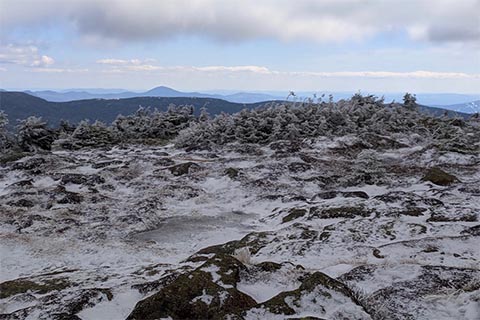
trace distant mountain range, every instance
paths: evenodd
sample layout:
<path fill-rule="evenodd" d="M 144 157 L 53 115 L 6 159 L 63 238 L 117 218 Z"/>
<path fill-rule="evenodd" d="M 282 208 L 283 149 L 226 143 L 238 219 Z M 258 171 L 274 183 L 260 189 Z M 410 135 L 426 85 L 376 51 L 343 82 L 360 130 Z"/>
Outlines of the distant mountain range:
<path fill-rule="evenodd" d="M 210 114 L 215 115 L 222 112 L 229 113 L 236 113 L 246 108 L 251 109 L 259 107 L 275 102 L 281 102 L 281 100 L 252 103 L 236 103 L 214 98 L 180 97 L 139 97 L 119 99 L 94 99 L 78 100 L 66 102 L 53 102 L 22 92 L 0 91 L 0 109 L 7 113 L 11 126 L 16 125 L 18 119 L 24 119 L 32 115 L 41 117 L 53 126 L 58 125 L 61 120 L 67 120 L 73 123 L 77 123 L 84 119 L 88 119 L 92 121 L 99 120 L 110 124 L 119 114 L 128 115 L 137 111 L 140 106 L 155 108 L 165 112 L 170 104 L 179 105 L 191 105 L 195 107 L 195 114 L 199 114 L 200 108 L 205 107 Z M 447 111 L 452 116 L 459 116 L 465 118 L 469 118 L 469 114 L 448 111 L 444 109 L 421 106 L 420 111 L 438 116 L 442 115 Z"/>
<path fill-rule="evenodd" d="M 48 90 L 44 91 L 24 91 L 28 94 L 39 97 L 48 101 L 55 102 L 65 102 L 77 100 L 94 99 L 119 99 L 139 97 L 186 97 L 207 98 L 220 99 L 237 103 L 253 103 L 271 100 L 283 99 L 286 97 L 278 97 L 267 94 L 257 93 L 243 93 L 243 92 L 225 95 L 194 92 L 181 92 L 165 86 L 159 86 L 145 92 L 120 91 L 111 93 L 105 92 L 100 92 L 82 91 L 74 90 L 61 92 Z"/>
<path fill-rule="evenodd" d="M 183 92 L 164 86 L 159 86 L 144 92 L 135 92 L 118 89 L 73 89 L 65 91 L 54 91 L 50 90 L 38 91 L 24 91 L 29 94 L 53 102 L 65 102 L 78 100 L 95 99 L 120 99 L 142 97 L 164 97 L 171 98 L 176 97 L 205 98 L 220 99 L 236 103 L 255 103 L 274 100 L 285 100 L 288 93 L 282 92 L 240 92 L 236 93 L 226 92 L 210 92 L 206 93 L 198 92 Z M 421 93 L 416 95 L 418 103 L 425 105 L 467 113 L 472 113 L 479 112 L 479 106 L 480 94 L 431 93 Z M 302 100 L 316 96 L 324 95 L 324 100 L 327 100 L 329 95 L 333 96 L 334 100 L 347 99 L 352 96 L 353 92 L 297 92 L 295 99 Z M 384 96 L 386 101 L 402 101 L 403 93 L 371 93 L 380 96 Z"/>
<path fill-rule="evenodd" d="M 456 111 L 466 113 L 472 114 L 475 113 L 480 113 L 480 100 L 475 100 L 477 101 L 473 101 L 465 103 L 449 105 L 445 106 L 441 105 L 437 106 L 437 107 Z"/>
<path fill-rule="evenodd" d="M 79 100 L 64 102 L 53 102 L 22 92 L 0 91 L 0 109 L 7 113 L 11 125 L 15 125 L 18 119 L 24 119 L 32 115 L 41 117 L 52 125 L 58 125 L 61 120 L 67 120 L 72 123 L 76 123 L 86 119 L 93 121 L 97 120 L 110 123 L 120 114 L 127 115 L 134 113 L 141 106 L 145 107 L 156 108 L 161 111 L 166 111 L 171 104 L 177 105 L 191 105 L 195 107 L 195 113 L 198 115 L 202 107 L 206 108 L 210 114 L 215 115 L 222 112 L 229 113 L 235 113 L 247 108 L 255 108 L 273 102 L 271 101 L 258 103 L 245 104 L 235 103 L 219 99 L 209 98 L 183 97 L 139 97 L 119 99 L 93 99 Z"/>

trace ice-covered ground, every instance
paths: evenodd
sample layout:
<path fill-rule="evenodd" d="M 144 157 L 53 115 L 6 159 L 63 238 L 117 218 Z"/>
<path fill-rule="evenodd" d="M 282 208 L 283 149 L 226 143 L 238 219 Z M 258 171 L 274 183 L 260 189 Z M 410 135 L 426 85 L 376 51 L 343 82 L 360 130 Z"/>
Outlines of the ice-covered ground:
<path fill-rule="evenodd" d="M 247 319 L 279 319 L 307 316 L 335 319 L 480 319 L 480 251 L 478 247 L 480 232 L 480 155 L 473 153 L 447 152 L 403 138 L 401 148 L 387 144 L 373 149 L 357 148 L 358 137 L 348 136 L 334 139 L 322 138 L 297 144 L 282 142 L 262 147 L 255 145 L 229 145 L 210 151 L 183 151 L 170 145 L 161 147 L 135 146 L 38 154 L 0 167 L 0 289 L 0 312 L 2 319 L 123 319 L 187 318 L 193 315 L 217 314 L 219 318 L 229 315 Z M 456 176 L 457 180 L 447 185 L 438 185 L 422 179 L 433 166 Z M 179 293 L 171 302 L 170 292 Z"/>

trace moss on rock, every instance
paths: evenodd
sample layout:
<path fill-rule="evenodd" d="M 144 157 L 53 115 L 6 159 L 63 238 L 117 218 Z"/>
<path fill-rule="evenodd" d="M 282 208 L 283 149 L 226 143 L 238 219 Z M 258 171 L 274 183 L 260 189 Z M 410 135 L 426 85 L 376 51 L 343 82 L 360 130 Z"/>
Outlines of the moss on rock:
<path fill-rule="evenodd" d="M 187 163 L 183 163 L 169 167 L 168 170 L 175 176 L 179 176 L 187 174 L 199 169 L 201 168 L 198 164 L 191 162 L 185 162 Z"/>
<path fill-rule="evenodd" d="M 224 175 L 228 176 L 230 179 L 234 179 L 238 177 L 239 173 L 239 170 L 234 168 L 231 168 L 231 167 L 224 170 Z"/>
<path fill-rule="evenodd" d="M 307 210 L 305 209 L 297 209 L 295 208 L 290 210 L 287 216 L 283 217 L 282 222 L 282 223 L 286 223 L 299 218 L 303 217 L 307 212 Z"/>
<path fill-rule="evenodd" d="M 439 168 L 435 167 L 430 169 L 429 169 L 425 175 L 422 179 L 424 181 L 428 181 L 441 186 L 447 186 L 459 181 L 457 177 L 446 172 Z"/>
<path fill-rule="evenodd" d="M 181 275 L 175 280 L 163 288 L 157 293 L 139 302 L 127 319 L 139 319 L 146 320 L 170 317 L 174 319 L 224 319 L 227 315 L 241 319 L 240 314 L 243 310 L 248 309 L 256 305 L 255 299 L 237 290 L 236 286 L 240 279 L 240 269 L 247 269 L 241 262 L 228 255 L 219 254 L 209 259 L 194 271 Z"/>
<path fill-rule="evenodd" d="M 42 283 L 39 283 L 24 279 L 19 279 L 7 281 L 0 284 L 0 299 L 2 299 L 19 294 L 29 292 L 33 292 L 37 293 L 42 294 L 55 290 L 62 290 L 72 285 L 64 278 L 57 279 L 47 280 Z"/>
<path fill-rule="evenodd" d="M 368 217 L 373 211 L 369 210 L 362 206 L 357 206 L 355 207 L 337 207 L 327 208 L 315 207 L 311 207 L 308 218 L 310 220 L 314 218 L 327 219 L 342 218 L 346 218 L 350 219 L 354 218 L 358 216 L 364 217 Z"/>
<path fill-rule="evenodd" d="M 319 272 L 308 275 L 302 282 L 302 283 L 298 289 L 281 293 L 267 301 L 256 306 L 256 308 L 264 308 L 275 314 L 292 315 L 296 313 L 291 305 L 297 305 L 305 294 L 311 293 L 315 290 L 319 289 L 319 294 L 321 294 L 328 298 L 332 295 L 327 290 L 331 290 L 339 293 L 349 298 L 354 303 L 361 306 L 354 293 L 343 283 L 330 277 L 323 273 Z"/>

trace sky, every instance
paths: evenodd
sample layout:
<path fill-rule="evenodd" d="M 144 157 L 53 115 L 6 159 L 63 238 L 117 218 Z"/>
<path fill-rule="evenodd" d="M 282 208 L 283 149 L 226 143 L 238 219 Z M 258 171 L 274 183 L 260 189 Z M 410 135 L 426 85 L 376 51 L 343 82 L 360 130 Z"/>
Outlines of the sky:
<path fill-rule="evenodd" d="M 480 93 L 480 0 L 187 0 L 0 0 L 0 88 L 13 89 L 121 88 L 131 90 L 145 90 L 162 84 L 179 90 L 298 91 L 427 92 Z"/>

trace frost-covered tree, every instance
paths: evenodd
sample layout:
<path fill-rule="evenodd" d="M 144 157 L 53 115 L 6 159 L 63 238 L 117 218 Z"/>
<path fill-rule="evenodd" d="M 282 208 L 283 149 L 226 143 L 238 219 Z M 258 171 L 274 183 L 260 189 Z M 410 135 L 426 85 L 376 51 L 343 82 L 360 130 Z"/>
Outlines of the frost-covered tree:
<path fill-rule="evenodd" d="M 61 120 L 58 128 L 59 134 L 64 134 L 68 135 L 73 133 L 75 130 L 76 126 L 71 124 L 68 120 Z"/>
<path fill-rule="evenodd" d="M 80 122 L 73 132 L 70 138 L 71 143 L 74 148 L 88 147 L 95 147 L 109 145 L 118 142 L 114 134 L 111 129 L 104 123 L 100 121 L 95 121 L 93 124 L 86 120 Z"/>
<path fill-rule="evenodd" d="M 6 114 L 2 111 L 0 111 L 0 151 L 3 152 L 10 146 L 11 142 L 11 140 L 8 133 L 7 128 L 9 122 Z"/>
<path fill-rule="evenodd" d="M 383 100 L 371 95 L 367 96 L 356 94 L 352 99 L 335 102 L 309 103 L 285 103 L 253 110 L 244 110 L 236 114 L 230 115 L 222 114 L 208 121 L 194 122 L 185 130 L 181 131 L 175 142 L 178 147 L 210 147 L 234 142 L 245 143 L 267 144 L 279 140 L 294 140 L 324 136 L 339 136 L 353 134 L 360 136 L 367 134 L 373 134 L 381 136 L 404 134 L 421 136 L 424 141 L 432 140 L 438 148 L 449 148 L 449 150 L 463 150 L 470 153 L 473 149 L 468 145 L 478 148 L 478 142 L 474 142 L 475 138 L 479 139 L 478 130 L 473 133 L 468 131 L 476 130 L 471 120 L 472 125 L 464 125 L 464 121 L 453 121 L 449 118 L 441 119 L 421 113 L 415 108 L 406 107 L 402 104 L 395 103 L 385 104 Z M 413 98 L 407 96 L 407 105 L 412 106 L 414 102 Z"/>
<path fill-rule="evenodd" d="M 52 143 L 56 140 L 56 132 L 48 127 L 46 122 L 42 121 L 40 117 L 31 116 L 24 120 L 21 120 L 17 126 L 17 140 L 19 145 L 21 149 L 25 151 L 32 152 L 40 150 L 51 150 Z"/>
<path fill-rule="evenodd" d="M 403 95 L 403 103 L 405 107 L 412 110 L 416 108 L 417 107 L 416 96 L 412 94 L 408 93 L 405 93 L 404 97 Z"/>
<path fill-rule="evenodd" d="M 204 122 L 210 120 L 211 118 L 210 114 L 208 112 L 206 107 L 205 106 L 200 109 L 200 114 L 198 119 L 200 122 Z"/>
<path fill-rule="evenodd" d="M 120 140 L 125 142 L 134 140 L 151 139 L 164 140 L 172 138 L 176 136 L 180 130 L 187 128 L 189 123 L 195 119 L 193 115 L 193 107 L 189 106 L 182 106 L 178 107 L 170 105 L 167 112 L 161 112 L 155 109 L 153 111 L 148 108 L 141 108 L 134 114 L 126 116 L 120 116 L 113 122 L 112 127 Z"/>

